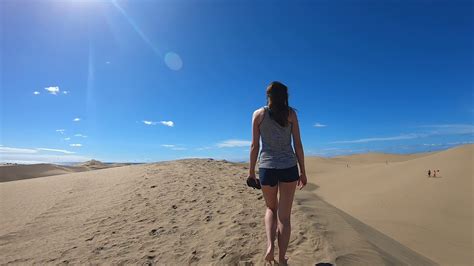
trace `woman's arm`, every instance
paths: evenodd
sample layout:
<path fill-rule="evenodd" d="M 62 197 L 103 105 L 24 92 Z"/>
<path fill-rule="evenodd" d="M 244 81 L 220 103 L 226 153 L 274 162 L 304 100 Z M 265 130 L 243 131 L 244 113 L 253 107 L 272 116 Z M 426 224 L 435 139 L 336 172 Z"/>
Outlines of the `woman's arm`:
<path fill-rule="evenodd" d="M 292 109 L 291 114 L 292 130 L 293 140 L 293 144 L 298 162 L 300 167 L 300 178 L 298 182 L 298 185 L 301 189 L 306 185 L 307 181 L 304 160 L 304 152 L 302 143 L 300 133 L 299 125 L 296 113 Z"/>
<path fill-rule="evenodd" d="M 250 157 L 249 176 L 255 178 L 256 178 L 255 173 L 255 168 L 257 160 L 260 147 L 260 133 L 259 126 L 261 118 L 260 115 L 261 114 L 260 110 L 261 109 L 257 110 L 253 113 L 252 122 L 252 140 L 250 150 Z"/>

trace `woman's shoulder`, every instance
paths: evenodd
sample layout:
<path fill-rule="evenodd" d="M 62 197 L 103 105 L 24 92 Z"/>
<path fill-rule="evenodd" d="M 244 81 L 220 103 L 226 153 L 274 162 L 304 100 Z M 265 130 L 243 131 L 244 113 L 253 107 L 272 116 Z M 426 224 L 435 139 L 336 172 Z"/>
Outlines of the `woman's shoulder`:
<path fill-rule="evenodd" d="M 263 115 L 265 111 L 266 107 L 267 108 L 266 106 L 263 106 L 255 110 L 253 114 L 255 115 L 253 116 L 259 115 Z"/>
<path fill-rule="evenodd" d="M 257 121 L 259 125 L 260 125 L 260 124 L 263 120 L 265 112 L 265 108 L 263 107 L 260 108 L 254 111 L 253 116 L 253 120 Z"/>

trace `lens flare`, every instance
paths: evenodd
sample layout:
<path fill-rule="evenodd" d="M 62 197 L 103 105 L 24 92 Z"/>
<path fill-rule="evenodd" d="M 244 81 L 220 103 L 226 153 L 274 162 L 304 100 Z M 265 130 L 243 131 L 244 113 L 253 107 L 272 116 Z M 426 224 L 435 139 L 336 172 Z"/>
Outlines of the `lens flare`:
<path fill-rule="evenodd" d="M 179 70 L 182 68 L 183 64 L 181 57 L 177 54 L 173 52 L 169 52 L 165 54 L 164 60 L 166 65 L 172 70 L 178 71 Z"/>

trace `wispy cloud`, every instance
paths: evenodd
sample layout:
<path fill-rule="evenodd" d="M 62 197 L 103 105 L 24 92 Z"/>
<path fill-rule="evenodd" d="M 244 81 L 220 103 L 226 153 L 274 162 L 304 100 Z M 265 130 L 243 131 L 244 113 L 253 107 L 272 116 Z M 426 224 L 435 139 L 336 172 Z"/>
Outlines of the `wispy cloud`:
<path fill-rule="evenodd" d="M 198 151 L 213 149 L 212 148 L 214 147 L 207 146 L 203 146 L 205 147 L 201 147 L 194 149 Z"/>
<path fill-rule="evenodd" d="M 251 141 L 244 140 L 230 139 L 231 140 L 226 140 L 218 143 L 215 145 L 219 148 L 223 148 L 236 147 L 244 147 L 249 146 L 251 145 Z"/>
<path fill-rule="evenodd" d="M 61 149 L 47 148 L 29 148 L 7 147 L 0 145 L 0 162 L 7 163 L 23 163 L 27 164 L 36 163 L 46 163 L 69 162 L 79 162 L 83 161 L 90 160 L 90 158 L 84 156 L 78 155 L 72 155 L 75 153 L 73 152 Z"/>
<path fill-rule="evenodd" d="M 69 95 L 69 91 L 63 91 L 63 94 L 67 95 L 68 93 Z"/>
<path fill-rule="evenodd" d="M 325 127 L 328 125 L 323 124 L 316 122 L 318 123 L 316 123 L 312 126 L 319 128 Z"/>
<path fill-rule="evenodd" d="M 164 147 L 169 148 L 175 147 L 175 145 L 171 144 L 163 144 L 160 146 Z"/>
<path fill-rule="evenodd" d="M 414 134 L 404 134 L 396 136 L 386 137 L 374 137 L 366 138 L 351 140 L 334 141 L 329 143 L 335 144 L 352 143 L 364 143 L 378 141 L 389 141 L 402 140 L 413 139 L 418 138 L 422 136 L 421 134 L 416 134 L 412 133 Z"/>
<path fill-rule="evenodd" d="M 172 121 L 161 121 L 157 122 L 155 121 L 143 120 L 142 122 L 146 125 L 155 125 L 160 124 L 170 127 L 174 127 L 174 122 Z"/>
<path fill-rule="evenodd" d="M 350 143 L 363 143 L 379 141 L 392 141 L 413 139 L 422 138 L 433 136 L 450 135 L 459 135 L 474 134 L 474 125 L 466 124 L 445 124 L 441 125 L 428 125 L 420 126 L 420 128 L 424 128 L 428 129 L 423 132 L 417 133 L 401 134 L 401 135 L 385 137 L 373 137 L 350 140 L 334 141 L 329 143 L 337 144 Z"/>
<path fill-rule="evenodd" d="M 145 120 L 141 121 L 146 125 L 155 125 L 159 123 L 157 122 Z"/>
<path fill-rule="evenodd" d="M 65 137 L 67 138 L 64 138 L 64 140 L 68 141 L 72 138 L 69 137 Z"/>
<path fill-rule="evenodd" d="M 60 91 L 59 87 L 57 86 L 53 86 L 49 87 L 46 87 L 45 90 L 49 92 L 48 93 L 55 95 L 57 95 Z"/>
<path fill-rule="evenodd" d="M 87 138 L 87 135 L 80 134 L 76 134 L 73 136 L 78 137 Z"/>
<path fill-rule="evenodd" d="M 0 146 L 0 153 L 16 153 L 29 154 L 36 153 L 39 152 L 35 149 L 24 148 L 20 148 L 10 147 Z"/>
<path fill-rule="evenodd" d="M 178 151 L 183 150 L 187 150 L 187 148 L 180 146 L 179 146 L 172 144 L 163 144 L 160 146 L 167 148 L 168 148 L 172 150 L 176 150 Z"/>
<path fill-rule="evenodd" d="M 425 128 L 431 129 L 430 130 L 429 134 L 436 135 L 455 135 L 470 134 L 474 134 L 474 125 L 470 124 L 439 124 L 437 125 L 425 125 L 420 127 Z"/>
<path fill-rule="evenodd" d="M 170 127 L 174 127 L 174 122 L 172 121 L 160 121 L 160 123 L 166 126 Z"/>
<path fill-rule="evenodd" d="M 33 94 L 35 95 L 39 95 L 41 93 L 38 91 L 34 91 Z"/>
<path fill-rule="evenodd" d="M 75 147 L 82 147 L 82 144 L 71 144 L 68 146 Z"/>
<path fill-rule="evenodd" d="M 66 129 L 58 129 L 55 131 L 61 133 L 59 134 L 64 134 L 65 130 Z"/>
<path fill-rule="evenodd" d="M 73 154 L 76 152 L 73 152 L 65 150 L 59 149 L 43 148 L 36 148 L 37 150 L 44 151 L 57 152 L 67 154 Z"/>
<path fill-rule="evenodd" d="M 74 122 L 78 122 L 81 121 L 81 118 L 77 117 L 73 119 Z"/>

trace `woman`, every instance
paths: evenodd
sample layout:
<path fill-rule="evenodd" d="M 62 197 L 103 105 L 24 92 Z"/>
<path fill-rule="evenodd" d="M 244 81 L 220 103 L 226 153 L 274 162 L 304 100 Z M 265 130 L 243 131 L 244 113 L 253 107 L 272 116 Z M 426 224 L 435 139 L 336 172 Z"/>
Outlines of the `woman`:
<path fill-rule="evenodd" d="M 260 136 L 262 141 L 262 147 L 259 160 L 259 179 L 266 205 L 265 224 L 267 239 L 267 248 L 265 256 L 265 261 L 274 262 L 274 242 L 277 237 L 279 250 L 279 264 L 286 264 L 288 259 L 285 255 L 289 242 L 291 229 L 290 216 L 296 185 L 301 189 L 307 184 L 307 178 L 305 172 L 303 147 L 301 141 L 298 120 L 295 110 L 288 105 L 288 89 L 284 84 L 274 81 L 267 88 L 267 105 L 253 112 L 252 127 L 252 140 L 250 156 L 249 178 L 256 179 L 255 168 L 260 146 Z M 292 136 L 293 140 L 294 152 L 291 144 Z M 297 163 L 299 163 L 300 173 L 298 173 Z M 279 190 L 279 199 L 276 197 Z"/>

